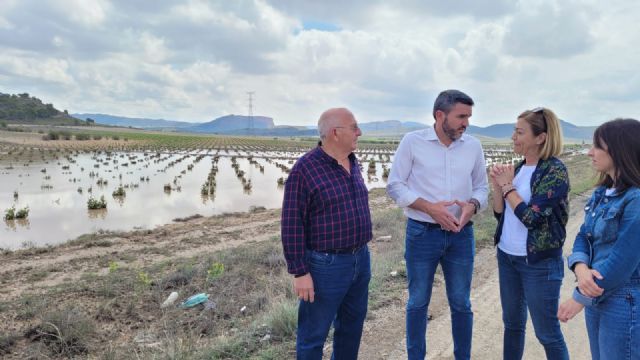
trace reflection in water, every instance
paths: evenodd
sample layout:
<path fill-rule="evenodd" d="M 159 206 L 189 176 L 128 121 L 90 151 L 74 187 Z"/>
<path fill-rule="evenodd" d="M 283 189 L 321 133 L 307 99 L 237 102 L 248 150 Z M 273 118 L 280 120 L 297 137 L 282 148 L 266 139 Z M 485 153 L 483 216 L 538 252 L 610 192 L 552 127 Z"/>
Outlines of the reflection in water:
<path fill-rule="evenodd" d="M 5 219 L 4 221 L 8 228 L 12 231 L 16 231 L 19 227 L 29 229 L 30 227 L 30 222 L 28 218 L 24 218 L 22 219 L 17 219 L 7 220 Z"/>
<path fill-rule="evenodd" d="M 106 208 L 104 209 L 91 209 L 87 210 L 88 217 L 91 219 L 100 219 L 104 220 L 106 218 L 108 210 Z"/>

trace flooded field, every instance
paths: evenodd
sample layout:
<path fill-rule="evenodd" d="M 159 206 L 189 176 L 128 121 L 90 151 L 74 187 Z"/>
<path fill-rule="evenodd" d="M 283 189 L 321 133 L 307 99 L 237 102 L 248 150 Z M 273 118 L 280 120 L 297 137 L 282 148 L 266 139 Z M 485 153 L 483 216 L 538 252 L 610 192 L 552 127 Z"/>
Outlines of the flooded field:
<path fill-rule="evenodd" d="M 4 213 L 12 207 L 17 211 L 28 209 L 27 219 L 4 220 L 0 229 L 0 248 L 8 249 L 61 243 L 85 233 L 112 230 L 146 229 L 196 214 L 203 216 L 249 210 L 253 207 L 277 208 L 281 206 L 284 180 L 295 161 L 305 151 L 259 151 L 243 149 L 163 151 L 98 151 L 59 149 L 25 148 L 5 146 L 0 149 L 0 180 L 3 190 L 0 194 L 0 210 Z M 381 149 L 358 153 L 368 188 L 384 187 L 392 159 L 392 151 Z M 103 198 L 106 209 L 89 209 L 88 203 L 97 208 Z"/>

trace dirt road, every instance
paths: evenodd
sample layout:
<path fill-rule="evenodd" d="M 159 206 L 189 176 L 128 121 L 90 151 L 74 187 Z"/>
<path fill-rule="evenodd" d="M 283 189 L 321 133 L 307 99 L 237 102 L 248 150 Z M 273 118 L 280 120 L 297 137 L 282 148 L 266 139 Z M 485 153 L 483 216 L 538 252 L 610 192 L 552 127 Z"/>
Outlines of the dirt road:
<path fill-rule="evenodd" d="M 474 312 L 474 323 L 472 359 L 502 359 L 502 341 L 503 327 L 501 316 L 497 267 L 494 248 L 480 250 L 476 256 L 474 278 L 472 293 L 472 304 Z M 361 359 L 406 359 L 404 303 L 399 303 L 374 313 L 366 325 L 360 356 Z M 444 284 L 440 279 L 434 286 L 432 302 L 429 311 L 434 317 L 428 324 L 427 345 L 427 359 L 453 359 L 453 345 L 451 335 L 451 325 L 448 307 L 444 293 Z M 583 314 L 579 315 L 567 324 L 561 325 L 572 359 L 586 360 L 591 358 L 588 343 Z M 567 240 L 564 251 L 565 255 L 570 254 L 574 238 L 582 222 L 582 210 L 585 199 L 580 198 L 572 201 L 572 212 L 567 228 Z M 527 325 L 525 352 L 524 359 L 533 360 L 545 359 L 544 349 L 536 339 L 530 320 Z M 573 274 L 565 270 L 561 299 L 569 298 L 575 285 Z M 405 302 L 407 296 L 405 291 Z"/>

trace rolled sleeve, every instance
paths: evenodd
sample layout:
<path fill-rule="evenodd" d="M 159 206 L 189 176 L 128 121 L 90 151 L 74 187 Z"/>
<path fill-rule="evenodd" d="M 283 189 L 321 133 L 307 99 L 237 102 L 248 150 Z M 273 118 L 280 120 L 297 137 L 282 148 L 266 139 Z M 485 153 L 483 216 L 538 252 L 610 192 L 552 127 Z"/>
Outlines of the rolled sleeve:
<path fill-rule="evenodd" d="M 580 252 L 573 252 L 567 259 L 567 261 L 569 269 L 573 270 L 574 266 L 579 263 L 589 264 L 589 262 L 590 258 L 588 254 Z"/>
<path fill-rule="evenodd" d="M 595 302 L 595 299 L 587 296 L 580 293 L 579 289 L 576 286 L 573 293 L 572 298 L 579 303 L 586 306 L 593 306 Z"/>
<path fill-rule="evenodd" d="M 486 163 L 483 150 L 481 144 L 480 146 L 472 174 L 472 197 L 479 201 L 480 205 L 480 210 L 486 209 L 488 205 L 488 197 L 489 191 L 487 173 L 486 167 Z"/>
<path fill-rule="evenodd" d="M 394 200 L 399 207 L 407 207 L 413 203 L 419 198 L 418 194 L 410 189 L 407 182 L 412 169 L 412 154 L 410 142 L 406 136 L 404 137 L 400 143 L 396 151 L 390 174 L 388 179 L 387 192 L 390 197 Z"/>
<path fill-rule="evenodd" d="M 620 221 L 616 242 L 604 262 L 594 265 L 593 268 L 599 271 L 603 278 L 594 280 L 602 289 L 609 290 L 618 287 L 628 280 L 640 265 L 640 238 L 637 231 L 640 227 L 640 197 L 635 197 L 628 202 Z"/>

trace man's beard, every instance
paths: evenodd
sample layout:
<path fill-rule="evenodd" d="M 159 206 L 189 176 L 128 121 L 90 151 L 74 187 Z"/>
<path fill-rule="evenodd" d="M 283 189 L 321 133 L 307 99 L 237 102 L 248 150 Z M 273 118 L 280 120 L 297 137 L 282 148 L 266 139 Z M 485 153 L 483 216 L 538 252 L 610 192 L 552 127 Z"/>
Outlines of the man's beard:
<path fill-rule="evenodd" d="M 460 138 L 466 129 L 466 127 L 463 127 L 458 129 L 454 129 L 449 126 L 448 122 L 448 118 L 446 115 L 445 118 L 443 122 L 442 128 L 444 132 L 451 141 L 454 141 Z M 462 133 L 458 134 L 457 132 L 461 129 L 463 129 Z"/>

